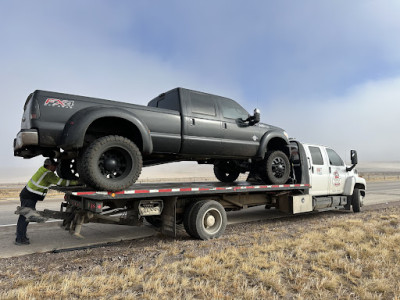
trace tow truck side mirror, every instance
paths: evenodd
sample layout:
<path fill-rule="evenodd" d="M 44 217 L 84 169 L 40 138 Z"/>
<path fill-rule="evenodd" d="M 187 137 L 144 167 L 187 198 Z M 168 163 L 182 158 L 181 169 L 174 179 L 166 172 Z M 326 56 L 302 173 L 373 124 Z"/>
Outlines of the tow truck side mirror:
<path fill-rule="evenodd" d="M 357 151 L 355 150 L 351 150 L 351 163 L 354 165 L 358 164 L 358 162 Z"/>
<path fill-rule="evenodd" d="M 351 154 L 350 152 L 351 157 L 351 161 L 352 165 L 351 167 L 347 167 L 346 170 L 347 172 L 352 171 L 357 164 L 358 163 L 358 159 L 356 150 L 351 150 Z"/>

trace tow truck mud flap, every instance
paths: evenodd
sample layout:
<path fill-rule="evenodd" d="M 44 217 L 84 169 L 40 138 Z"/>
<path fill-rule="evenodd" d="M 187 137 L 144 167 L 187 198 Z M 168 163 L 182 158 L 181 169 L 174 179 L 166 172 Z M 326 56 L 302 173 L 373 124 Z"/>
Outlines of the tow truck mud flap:
<path fill-rule="evenodd" d="M 169 197 L 164 199 L 164 207 L 161 216 L 162 223 L 161 232 L 166 235 L 173 237 L 176 237 L 176 207 L 177 197 Z"/>
<path fill-rule="evenodd" d="M 293 214 L 308 212 L 312 211 L 313 209 L 312 195 L 297 195 L 295 196 L 290 196 L 291 199 L 293 204 Z"/>

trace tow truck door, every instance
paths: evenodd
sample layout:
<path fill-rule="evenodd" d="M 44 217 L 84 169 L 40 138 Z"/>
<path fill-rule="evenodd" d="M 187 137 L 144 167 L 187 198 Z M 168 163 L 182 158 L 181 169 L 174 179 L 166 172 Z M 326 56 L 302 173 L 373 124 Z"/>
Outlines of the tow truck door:
<path fill-rule="evenodd" d="M 329 160 L 329 170 L 330 174 L 329 187 L 329 194 L 333 195 L 334 194 L 342 194 L 344 191 L 344 186 L 348 175 L 346 171 L 346 167 L 343 161 L 339 155 L 333 150 L 329 148 L 326 148 L 326 153 Z"/>
<path fill-rule="evenodd" d="M 329 185 L 330 180 L 329 167 L 326 152 L 323 147 L 311 145 L 307 145 L 304 147 L 305 149 L 309 166 L 310 182 L 311 186 L 310 193 L 312 195 L 328 195 Z"/>

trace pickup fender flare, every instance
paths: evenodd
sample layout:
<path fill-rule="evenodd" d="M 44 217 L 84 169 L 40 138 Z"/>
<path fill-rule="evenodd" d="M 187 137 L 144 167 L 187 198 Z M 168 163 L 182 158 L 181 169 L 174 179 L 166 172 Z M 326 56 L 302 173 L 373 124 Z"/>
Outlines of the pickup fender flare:
<path fill-rule="evenodd" d="M 268 145 L 271 140 L 276 138 L 280 142 L 285 145 L 285 147 L 289 145 L 289 141 L 287 137 L 284 135 L 282 131 L 278 130 L 273 130 L 266 132 L 262 137 L 260 143 L 256 156 L 261 158 L 264 159 L 266 152 L 269 150 Z M 284 149 L 282 148 L 278 148 L 282 150 L 287 154 L 288 154 L 289 150 L 288 148 Z"/>
<path fill-rule="evenodd" d="M 106 107 L 88 107 L 77 112 L 67 121 L 62 134 L 60 144 L 62 149 L 77 149 L 83 147 L 85 134 L 90 125 L 96 120 L 104 117 L 111 118 L 113 117 L 125 120 L 133 124 L 139 131 L 142 139 L 143 145 L 142 153 L 149 154 L 153 152 L 153 145 L 149 130 L 146 124 L 142 121 L 134 114 L 126 110 L 120 108 Z"/>

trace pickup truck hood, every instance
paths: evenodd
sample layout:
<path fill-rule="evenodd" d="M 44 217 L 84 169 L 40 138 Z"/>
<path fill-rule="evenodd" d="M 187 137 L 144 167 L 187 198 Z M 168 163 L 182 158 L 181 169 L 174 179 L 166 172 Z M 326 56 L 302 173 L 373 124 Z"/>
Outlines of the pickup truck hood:
<path fill-rule="evenodd" d="M 282 131 L 283 132 L 284 130 L 282 128 L 275 126 L 264 123 L 259 123 L 255 126 L 258 126 L 261 130 L 265 131 L 270 130 Z"/>

